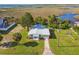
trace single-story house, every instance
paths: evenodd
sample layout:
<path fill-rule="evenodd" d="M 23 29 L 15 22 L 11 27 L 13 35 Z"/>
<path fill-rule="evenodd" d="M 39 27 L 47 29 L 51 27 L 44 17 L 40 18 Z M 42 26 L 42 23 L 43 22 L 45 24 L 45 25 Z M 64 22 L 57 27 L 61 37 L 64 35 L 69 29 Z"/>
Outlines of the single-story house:
<path fill-rule="evenodd" d="M 5 18 L 0 18 L 0 31 L 4 31 L 4 32 L 9 30 L 10 28 L 16 24 L 15 22 L 11 23 L 8 23 L 7 20 L 3 19 Z"/>
<path fill-rule="evenodd" d="M 42 39 L 49 38 L 50 34 L 49 29 L 40 24 L 35 24 L 30 30 L 28 34 L 29 37 L 35 40 Z"/>

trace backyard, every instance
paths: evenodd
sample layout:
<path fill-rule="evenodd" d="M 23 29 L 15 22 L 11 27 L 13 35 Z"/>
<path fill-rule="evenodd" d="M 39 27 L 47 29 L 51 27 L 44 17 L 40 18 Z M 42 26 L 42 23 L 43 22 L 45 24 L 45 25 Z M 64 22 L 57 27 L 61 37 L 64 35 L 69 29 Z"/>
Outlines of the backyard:
<path fill-rule="evenodd" d="M 43 40 L 35 41 L 27 38 L 27 33 L 26 29 L 22 29 L 24 30 L 21 30 L 21 33 L 23 37 L 22 38 L 18 45 L 8 48 L 5 49 L 1 48 L 0 49 L 0 54 L 17 54 L 21 55 L 21 54 L 34 55 L 38 55 L 43 53 L 43 50 L 44 44 Z M 7 35 L 8 35 L 8 34 L 7 33 Z"/>
<path fill-rule="evenodd" d="M 49 40 L 50 43 L 50 47 L 54 54 L 60 55 L 64 55 L 62 54 L 67 55 L 69 55 L 67 54 L 72 55 L 79 54 L 79 38 L 77 33 L 72 29 L 67 29 L 63 30 L 63 29 L 59 31 L 57 28 L 54 32 L 56 36 L 57 37 Z"/>

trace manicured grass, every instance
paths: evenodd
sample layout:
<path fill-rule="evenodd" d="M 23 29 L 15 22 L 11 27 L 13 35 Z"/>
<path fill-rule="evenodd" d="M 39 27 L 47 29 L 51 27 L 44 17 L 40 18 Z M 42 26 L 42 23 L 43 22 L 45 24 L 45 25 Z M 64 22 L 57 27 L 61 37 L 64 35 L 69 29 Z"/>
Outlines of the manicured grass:
<path fill-rule="evenodd" d="M 74 29 L 68 29 L 64 30 L 61 30 L 59 33 L 57 29 L 55 32 L 56 36 L 59 42 L 59 45 L 62 46 L 78 46 L 79 45 L 79 41 L 78 43 L 79 39 L 78 35 L 72 30 Z"/>
<path fill-rule="evenodd" d="M 19 44 L 18 46 L 17 44 L 17 46 L 6 49 L 0 49 L 0 54 L 19 54 L 22 55 L 20 54 L 24 55 L 22 54 L 26 55 L 24 54 L 29 55 L 38 55 L 43 53 L 44 45 L 44 41 L 42 40 L 36 41 L 28 39 L 27 38 L 27 31 L 25 29 L 21 31 L 21 33 L 23 37 Z M 28 47 L 22 44 L 27 43 L 28 42 L 35 42 L 39 45 L 33 46 L 35 47 L 29 46 Z"/>
<path fill-rule="evenodd" d="M 50 44 L 50 47 L 53 53 L 55 54 L 64 55 L 69 55 L 67 54 L 72 55 L 79 54 L 79 39 L 77 34 L 75 33 L 70 29 L 66 30 L 61 30 L 59 33 L 58 30 L 55 30 L 56 38 L 55 39 L 51 39 L 49 40 Z M 58 38 L 59 40 L 59 48 L 58 45 Z M 75 39 L 76 39 L 76 40 L 75 41 Z"/>

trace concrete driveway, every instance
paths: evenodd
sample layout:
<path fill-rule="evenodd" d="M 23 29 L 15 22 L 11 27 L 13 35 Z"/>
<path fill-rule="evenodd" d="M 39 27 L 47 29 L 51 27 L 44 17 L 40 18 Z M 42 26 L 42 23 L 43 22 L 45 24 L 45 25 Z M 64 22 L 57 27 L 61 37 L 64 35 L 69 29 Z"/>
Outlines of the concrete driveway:
<path fill-rule="evenodd" d="M 49 45 L 49 39 L 47 38 L 45 38 L 44 49 L 43 55 L 54 55 L 51 51 Z"/>

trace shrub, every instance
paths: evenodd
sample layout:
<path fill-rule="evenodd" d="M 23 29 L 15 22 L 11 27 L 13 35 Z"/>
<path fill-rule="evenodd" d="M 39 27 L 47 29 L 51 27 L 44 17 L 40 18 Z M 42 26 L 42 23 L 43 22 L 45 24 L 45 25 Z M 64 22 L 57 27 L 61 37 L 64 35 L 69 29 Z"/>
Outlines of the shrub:
<path fill-rule="evenodd" d="M 13 35 L 13 39 L 18 42 L 19 41 L 20 41 L 22 37 L 21 33 L 14 33 Z"/>
<path fill-rule="evenodd" d="M 4 36 L 0 35 L 0 41 L 2 41 L 3 37 Z"/>

